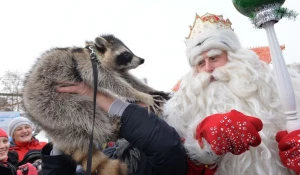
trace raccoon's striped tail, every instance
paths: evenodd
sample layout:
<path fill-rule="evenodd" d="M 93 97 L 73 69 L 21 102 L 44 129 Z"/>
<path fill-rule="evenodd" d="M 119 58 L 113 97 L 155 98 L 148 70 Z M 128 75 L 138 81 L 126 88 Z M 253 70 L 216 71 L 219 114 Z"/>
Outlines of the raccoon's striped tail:
<path fill-rule="evenodd" d="M 94 150 L 93 153 L 92 157 L 92 161 L 91 172 L 93 173 L 95 172 L 99 175 L 127 175 L 127 168 L 126 164 L 117 159 L 110 159 L 102 152 L 98 150 Z M 81 165 L 84 169 L 86 171 L 87 164 L 87 160 L 88 158 L 87 153 L 80 150 L 75 150 L 75 152 L 73 152 L 73 159 L 77 162 L 81 163 Z"/>

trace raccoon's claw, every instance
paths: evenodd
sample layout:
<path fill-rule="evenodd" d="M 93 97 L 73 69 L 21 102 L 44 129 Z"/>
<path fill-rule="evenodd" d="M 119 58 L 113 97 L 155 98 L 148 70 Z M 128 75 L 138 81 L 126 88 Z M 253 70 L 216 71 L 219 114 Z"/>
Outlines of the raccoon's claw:
<path fill-rule="evenodd" d="M 149 106 L 148 109 L 149 114 L 150 113 L 152 109 L 152 112 L 156 114 L 157 115 L 158 115 L 162 112 L 162 108 L 156 104 L 152 105 L 154 106 Z"/>
<path fill-rule="evenodd" d="M 155 114 L 157 114 L 158 115 L 162 113 L 163 109 L 162 107 L 157 105 L 158 104 L 153 105 L 156 107 L 154 108 Z M 157 109 L 157 113 L 156 111 Z"/>
<path fill-rule="evenodd" d="M 156 104 L 153 105 L 158 109 L 162 111 L 164 109 L 162 107 Z"/>
<path fill-rule="evenodd" d="M 152 113 L 151 112 L 151 110 L 149 106 L 147 107 L 148 111 L 148 114 Z"/>
<path fill-rule="evenodd" d="M 149 108 L 148 106 L 148 112 L 152 111 L 151 110 L 151 108 L 156 115 L 157 112 L 154 106 L 150 106 Z"/>
<path fill-rule="evenodd" d="M 151 111 L 152 112 L 157 115 L 161 113 L 162 109 L 162 108 L 155 103 L 152 105 L 147 106 L 148 111 L 149 115 Z"/>
<path fill-rule="evenodd" d="M 148 106 L 153 106 L 155 102 L 154 103 L 154 99 L 151 95 L 143 93 L 138 93 L 137 95 L 137 99 L 143 103 L 147 106 L 150 107 Z"/>
<path fill-rule="evenodd" d="M 157 115 L 160 115 L 162 113 L 163 109 L 162 107 L 164 102 L 166 101 L 162 100 L 161 100 L 154 98 L 154 104 L 150 106 L 149 106 L 153 112 Z"/>
<path fill-rule="evenodd" d="M 159 95 L 150 95 L 153 97 L 162 97 Z"/>
<path fill-rule="evenodd" d="M 166 100 L 160 95 L 151 95 L 143 93 L 139 93 L 141 94 L 138 94 L 139 100 L 144 103 L 147 107 L 148 109 L 148 113 L 150 113 L 150 111 L 151 111 L 156 114 L 159 115 L 161 114 L 163 110 L 162 107 L 164 103 Z"/>
<path fill-rule="evenodd" d="M 154 99 L 154 102 L 158 102 L 163 103 L 167 101 L 164 100 Z"/>
<path fill-rule="evenodd" d="M 152 105 L 154 106 L 150 106 L 146 107 L 148 108 L 148 113 L 152 112 L 151 111 L 156 114 L 157 114 L 157 115 L 161 113 L 162 109 L 161 107 L 160 107 L 156 104 Z"/>

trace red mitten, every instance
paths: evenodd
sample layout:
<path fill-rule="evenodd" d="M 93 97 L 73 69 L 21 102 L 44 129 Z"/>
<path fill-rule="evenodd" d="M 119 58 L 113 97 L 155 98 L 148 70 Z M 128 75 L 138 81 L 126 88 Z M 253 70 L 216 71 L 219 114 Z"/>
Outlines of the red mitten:
<path fill-rule="evenodd" d="M 276 140 L 279 144 L 278 145 L 279 151 L 279 155 L 281 160 L 283 164 L 284 165 L 290 169 L 294 170 L 298 175 L 300 172 L 300 130 L 295 130 L 295 131 L 288 133 L 286 132 L 288 131 L 281 131 L 276 134 Z"/>
<path fill-rule="evenodd" d="M 19 169 L 17 171 L 17 175 L 38 175 L 38 171 L 31 163 L 27 163 L 21 166 L 19 166 Z"/>
<path fill-rule="evenodd" d="M 261 139 L 258 133 L 262 129 L 263 125 L 261 120 L 255 117 L 247 116 L 242 113 L 235 110 L 230 111 L 230 112 L 222 114 L 215 114 L 207 117 L 197 126 L 196 131 L 196 137 L 202 149 L 203 147 L 203 143 L 202 138 L 205 138 L 210 145 L 213 150 L 217 155 L 221 155 L 230 152 L 236 155 L 242 154 L 244 152 L 249 149 L 250 146 L 257 146 L 261 143 Z"/>

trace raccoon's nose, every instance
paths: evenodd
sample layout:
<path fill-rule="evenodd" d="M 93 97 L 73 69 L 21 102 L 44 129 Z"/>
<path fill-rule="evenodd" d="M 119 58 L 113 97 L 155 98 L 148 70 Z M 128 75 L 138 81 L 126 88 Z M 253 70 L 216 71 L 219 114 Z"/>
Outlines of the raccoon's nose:
<path fill-rule="evenodd" d="M 145 60 L 141 58 L 140 59 L 140 63 L 143 64 Z"/>

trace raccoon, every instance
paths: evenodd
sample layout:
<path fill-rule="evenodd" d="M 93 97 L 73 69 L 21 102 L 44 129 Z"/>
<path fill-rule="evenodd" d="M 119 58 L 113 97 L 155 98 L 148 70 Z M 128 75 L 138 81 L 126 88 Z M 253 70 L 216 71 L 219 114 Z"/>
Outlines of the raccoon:
<path fill-rule="evenodd" d="M 118 72 L 121 77 L 135 89 L 141 92 L 143 92 L 152 95 L 152 97 L 156 99 L 154 107 L 148 109 L 157 114 L 159 117 L 162 113 L 162 104 L 170 98 L 170 94 L 162 91 L 158 91 L 147 85 L 137 78 L 128 72 L 128 71 L 137 67 L 131 63 L 133 58 L 130 53 L 131 53 L 132 53 L 128 47 L 127 48 L 129 53 L 125 52 L 121 54 L 120 54 L 115 63 L 111 65 L 111 69 L 112 68 L 117 72 Z M 105 39 L 112 41 L 110 42 L 116 42 L 113 36 L 111 36 Z M 93 45 L 93 42 L 89 41 L 87 41 L 85 46 Z M 141 60 L 140 64 L 144 64 L 144 59 L 140 58 Z M 124 100 L 130 101 L 134 101 L 135 100 L 129 99 L 128 98 Z M 118 40 L 117 42 L 123 42 L 119 40 Z"/>
<path fill-rule="evenodd" d="M 90 59 L 90 51 L 87 47 L 83 48 L 77 47 L 69 47 L 67 48 L 54 48 L 42 54 L 25 78 L 24 84 L 23 101 L 24 108 L 30 119 L 44 129 L 56 147 L 70 155 L 86 169 L 89 136 L 92 130 L 93 106 L 92 100 L 86 97 L 77 94 L 57 93 L 55 89 L 59 86 L 66 86 L 70 83 L 80 82 L 82 81 L 93 87 L 93 78 L 92 67 Z M 140 83 L 130 74 L 121 76 L 121 74 L 135 68 L 144 62 L 144 59 L 138 57 L 120 40 L 112 35 L 103 35 L 96 38 L 94 42 L 87 42 L 87 46 L 93 46 L 98 62 L 97 66 L 98 74 L 98 90 L 108 95 L 122 97 L 130 101 L 140 101 L 150 107 L 154 108 L 155 104 L 161 102 L 160 100 L 154 100 L 154 96 L 140 91 Z M 127 173 L 126 165 L 118 160 L 109 160 L 97 147 L 110 140 L 116 135 L 119 125 L 112 121 L 120 121 L 118 120 L 111 120 L 103 110 L 96 106 L 96 115 L 94 125 L 94 135 L 93 139 L 94 147 L 93 153 L 92 172 L 98 172 L 98 174 L 112 175 L 125 174 Z M 152 88 L 148 88 L 147 91 L 156 92 Z M 132 86 L 138 86 L 137 90 Z M 142 85 L 146 89 L 146 85 Z"/>

